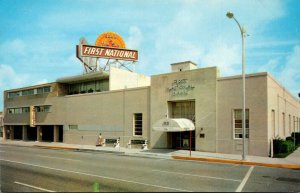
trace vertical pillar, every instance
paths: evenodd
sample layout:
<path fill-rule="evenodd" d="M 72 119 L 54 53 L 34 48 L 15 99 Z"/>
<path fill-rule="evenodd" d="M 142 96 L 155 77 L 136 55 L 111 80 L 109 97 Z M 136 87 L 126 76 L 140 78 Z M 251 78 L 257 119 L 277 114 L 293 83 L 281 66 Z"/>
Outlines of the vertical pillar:
<path fill-rule="evenodd" d="M 22 128 L 22 140 L 25 141 L 28 139 L 27 136 L 27 125 L 23 125 Z"/>
<path fill-rule="evenodd" d="M 3 140 L 5 141 L 7 138 L 7 126 L 5 124 L 3 127 Z"/>
<path fill-rule="evenodd" d="M 9 130 L 10 135 L 10 139 L 13 140 L 14 138 L 14 128 L 11 124 L 9 127 L 10 127 Z"/>
<path fill-rule="evenodd" d="M 54 125 L 54 136 L 53 134 L 54 138 L 53 141 L 56 142 L 60 141 L 59 140 L 59 126 L 58 125 Z"/>
<path fill-rule="evenodd" d="M 42 141 L 42 131 L 41 126 L 37 126 L 37 141 Z"/>

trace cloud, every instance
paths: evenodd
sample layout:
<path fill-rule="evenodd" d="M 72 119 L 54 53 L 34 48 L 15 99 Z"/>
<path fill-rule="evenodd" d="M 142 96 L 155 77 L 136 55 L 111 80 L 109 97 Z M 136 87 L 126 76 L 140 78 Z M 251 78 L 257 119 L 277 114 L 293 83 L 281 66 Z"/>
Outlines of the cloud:
<path fill-rule="evenodd" d="M 219 40 L 214 43 L 213 42 L 209 50 L 204 54 L 202 59 L 201 59 L 203 66 L 207 67 L 210 66 L 217 66 L 220 68 L 220 72 L 222 76 L 225 76 L 239 74 L 241 73 L 241 54 L 240 50 L 238 50 L 239 47 L 235 45 L 229 45 L 221 40 Z"/>
<path fill-rule="evenodd" d="M 143 35 L 140 29 L 136 26 L 131 26 L 129 30 L 129 37 L 127 41 L 126 42 L 126 47 L 129 49 L 138 49 L 143 40 Z"/>
<path fill-rule="evenodd" d="M 27 74 L 20 74 L 15 71 L 11 66 L 3 64 L 0 64 L 0 92 L 2 96 L 1 98 L 0 96 L 0 111 L 2 111 L 3 107 L 3 96 L 2 94 L 4 90 L 22 87 L 23 86 L 27 84 L 29 79 L 29 75 Z"/>
<path fill-rule="evenodd" d="M 13 58 L 18 57 L 22 57 L 26 55 L 26 48 L 27 48 L 26 44 L 23 40 L 19 39 L 14 39 L 10 41 L 6 41 L 1 44 L 0 43 L 0 48 L 1 52 L 0 53 L 0 57 L 3 59 L 5 57 Z"/>
<path fill-rule="evenodd" d="M 9 89 L 19 87 L 25 85 L 29 79 L 29 75 L 27 74 L 20 74 L 15 72 L 15 71 L 11 66 L 3 64 L 0 64 L 0 87 L 2 90 L 3 92 L 3 89 Z"/>
<path fill-rule="evenodd" d="M 35 85 L 44 84 L 50 82 L 45 78 L 43 79 L 38 81 L 33 84 Z"/>
<path fill-rule="evenodd" d="M 271 59 L 264 65 L 260 67 L 259 67 L 258 71 L 261 72 L 267 72 L 267 71 L 271 72 L 275 70 L 279 65 L 280 63 L 279 64 L 279 59 L 277 58 L 273 59 Z"/>
<path fill-rule="evenodd" d="M 286 59 L 286 63 L 283 70 L 281 72 L 279 76 L 279 81 L 282 83 L 284 83 L 284 86 L 288 88 L 289 91 L 296 96 L 300 92 L 300 88 L 299 84 L 300 80 L 300 62 L 299 64 L 300 58 L 300 44 L 294 47 L 293 51 Z"/>
<path fill-rule="evenodd" d="M 270 40 L 268 41 L 262 41 L 251 43 L 247 46 L 250 48 L 255 48 L 272 47 L 289 46 L 293 45 L 292 46 L 296 45 L 300 43 L 300 40 Z"/>
<path fill-rule="evenodd" d="M 228 75 L 239 74 L 241 70 L 241 41 L 240 32 L 238 27 L 233 20 L 229 20 L 225 15 L 228 10 L 232 10 L 242 26 L 246 22 L 245 26 L 250 34 L 257 37 L 267 28 L 267 24 L 276 19 L 283 17 L 286 11 L 285 7 L 281 1 L 244 1 L 233 0 L 233 1 L 189 1 L 182 1 L 179 9 L 167 22 L 156 27 L 153 32 L 154 40 L 154 52 L 151 53 L 152 57 L 155 58 L 156 67 L 148 70 L 163 72 L 167 71 L 167 67 L 170 63 L 191 60 L 197 63 L 199 67 L 206 66 L 219 66 L 221 75 Z M 254 41 L 257 39 L 250 37 L 249 41 Z M 292 42 L 285 42 L 289 44 Z"/>

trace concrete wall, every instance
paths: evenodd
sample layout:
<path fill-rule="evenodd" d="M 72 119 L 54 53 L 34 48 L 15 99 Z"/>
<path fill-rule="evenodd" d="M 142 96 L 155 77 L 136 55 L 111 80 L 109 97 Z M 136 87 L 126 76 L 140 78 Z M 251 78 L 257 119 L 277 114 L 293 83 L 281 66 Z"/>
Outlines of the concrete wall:
<path fill-rule="evenodd" d="M 112 92 L 112 90 L 116 90 L 130 88 L 142 87 L 146 86 L 150 86 L 150 77 L 125 70 L 119 69 L 120 68 L 111 67 L 110 70 L 109 84 L 109 88 Z"/>
<path fill-rule="evenodd" d="M 268 98 L 267 93 L 267 73 L 258 73 L 260 74 L 247 75 L 245 88 L 246 92 L 246 109 L 249 109 L 249 139 L 246 139 L 246 151 L 248 155 L 268 156 L 268 125 L 267 102 Z M 220 78 L 218 81 L 218 121 L 217 144 L 217 152 L 235 154 L 242 154 L 242 139 L 234 139 L 233 110 L 236 109 L 242 109 L 242 80 L 241 76 L 230 77 Z"/>
<path fill-rule="evenodd" d="M 217 87 L 217 83 L 216 81 L 218 74 L 217 68 L 213 67 L 209 68 L 205 68 L 187 71 L 176 72 L 167 74 L 157 75 L 151 77 L 151 125 L 153 125 L 156 121 L 165 117 L 168 110 L 168 101 L 174 101 L 191 100 L 195 101 L 195 124 L 196 130 L 195 134 L 196 142 L 196 150 L 202 151 L 215 152 L 216 150 L 216 109 Z M 151 130 L 151 147 L 156 148 L 167 148 L 167 133 L 159 132 Z M 205 138 L 199 138 L 200 132 L 205 133 Z"/>
<path fill-rule="evenodd" d="M 149 102 L 149 87 L 142 87 L 144 88 L 122 90 L 78 95 L 73 95 L 65 96 L 66 110 L 65 116 L 66 124 L 64 128 L 64 143 L 77 143 L 94 145 L 97 141 L 99 133 L 102 133 L 102 138 L 115 138 L 120 137 L 121 146 L 126 146 L 130 139 L 137 138 L 149 139 Z M 143 113 L 143 136 L 134 136 L 133 129 L 133 119 L 134 113 Z M 69 125 L 77 125 L 78 129 L 70 129 Z"/>
<path fill-rule="evenodd" d="M 51 85 L 53 91 L 49 93 L 31 95 L 21 96 L 12 98 L 8 98 L 8 91 L 5 91 L 4 96 L 5 96 L 4 101 L 4 106 L 5 116 L 4 121 L 6 125 L 29 125 L 29 113 L 15 114 L 8 114 L 6 109 L 11 108 L 28 107 L 32 105 L 35 106 L 47 105 L 51 105 L 50 112 L 36 112 L 36 125 L 56 125 L 61 124 L 65 122 L 64 118 L 65 110 L 64 112 L 65 107 L 65 103 L 63 102 L 62 98 L 57 96 L 63 92 L 59 88 L 58 83 L 49 83 L 51 84 L 39 85 L 40 86 L 47 86 Z M 37 86 L 32 87 L 22 88 L 27 89 L 36 88 Z"/>
<path fill-rule="evenodd" d="M 268 125 L 268 133 L 269 133 L 268 137 L 269 141 L 275 138 L 280 138 L 285 139 L 286 137 L 291 136 L 291 134 L 294 130 L 299 132 L 299 123 L 295 121 L 297 121 L 300 116 L 300 105 L 299 100 L 293 96 L 283 87 L 269 74 L 267 79 L 268 89 L 267 88 L 268 96 L 268 118 L 269 116 Z M 272 115 L 272 110 L 274 111 L 275 119 L 273 121 Z"/>
<path fill-rule="evenodd" d="M 64 125 L 64 131 L 63 142 L 68 143 L 95 145 L 100 131 L 102 134 L 103 138 L 120 137 L 121 146 L 126 146 L 130 139 L 149 139 L 149 120 L 150 114 L 149 110 L 150 106 L 150 87 L 142 87 L 131 89 L 125 89 L 116 91 L 112 91 L 63 96 L 65 88 L 53 83 L 53 92 L 45 94 L 23 96 L 11 98 L 5 98 L 4 111 L 8 108 L 13 108 L 46 105 L 51 105 L 50 112 L 36 112 L 36 125 Z M 15 114 L 5 114 L 5 125 L 29 125 L 29 113 Z M 134 113 L 143 113 L 143 136 L 134 136 L 133 125 L 133 119 Z M 76 125 L 78 129 L 70 129 L 70 125 Z"/>

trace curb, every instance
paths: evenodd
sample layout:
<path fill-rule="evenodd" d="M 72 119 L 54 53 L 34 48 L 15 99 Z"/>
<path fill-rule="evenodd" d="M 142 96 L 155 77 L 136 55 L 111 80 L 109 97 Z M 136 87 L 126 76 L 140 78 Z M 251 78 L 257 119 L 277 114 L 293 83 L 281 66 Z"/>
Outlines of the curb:
<path fill-rule="evenodd" d="M 77 150 L 80 148 L 68 147 L 54 146 L 40 145 L 33 145 L 33 147 L 47 148 L 52 149 L 60 149 L 73 150 Z"/>
<path fill-rule="evenodd" d="M 247 165 L 263 166 L 268 167 L 280 168 L 291 169 L 295 169 L 300 170 L 300 164 L 279 164 L 263 163 L 246 161 L 232 160 L 219 159 L 209 158 L 194 157 L 184 156 L 172 156 L 173 159 L 184 160 L 202 161 L 208 162 L 212 162 L 230 164 Z"/>
<path fill-rule="evenodd" d="M 43 148 L 52 149 L 59 149 L 72 150 L 84 152 L 102 152 L 109 153 L 124 154 L 124 152 L 111 151 L 107 150 L 100 150 L 90 149 L 86 149 L 75 147 L 70 147 L 56 146 L 40 145 L 33 145 L 33 147 Z"/>

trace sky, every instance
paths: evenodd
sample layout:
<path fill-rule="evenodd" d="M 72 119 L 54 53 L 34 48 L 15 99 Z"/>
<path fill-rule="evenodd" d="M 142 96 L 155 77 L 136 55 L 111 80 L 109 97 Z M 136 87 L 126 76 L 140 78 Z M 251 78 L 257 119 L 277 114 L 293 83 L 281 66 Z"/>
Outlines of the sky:
<path fill-rule="evenodd" d="M 128 49 L 135 49 L 139 51 L 139 60 L 135 68 L 136 72 L 150 76 L 152 75 L 170 72 L 170 64 L 185 61 L 193 61 L 200 67 L 218 66 L 221 76 L 240 75 L 242 67 L 241 62 L 242 51 L 240 30 L 234 20 L 226 17 L 228 11 L 233 12 L 235 17 L 248 33 L 245 41 L 246 73 L 269 72 L 276 80 L 296 97 L 300 91 L 300 0 L 174 0 L 35 0 L 0 0 L 0 111 L 3 111 L 3 91 L 6 90 L 50 82 L 62 77 L 82 74 L 84 69 L 81 63 L 76 57 L 75 48 L 81 37 L 85 37 L 89 44 L 94 45 L 98 36 L 104 32 L 112 31 L 118 33 L 124 40 Z"/>

